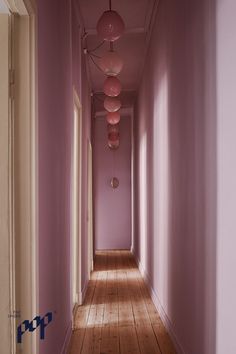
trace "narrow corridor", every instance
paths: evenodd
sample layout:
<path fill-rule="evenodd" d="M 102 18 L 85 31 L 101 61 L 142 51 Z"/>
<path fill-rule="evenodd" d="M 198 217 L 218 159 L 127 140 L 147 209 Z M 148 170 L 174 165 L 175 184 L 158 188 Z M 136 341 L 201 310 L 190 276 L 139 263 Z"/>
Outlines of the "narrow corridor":
<path fill-rule="evenodd" d="M 95 270 L 92 274 L 88 287 L 83 306 L 78 306 L 75 312 L 74 329 L 71 342 L 69 354 L 112 353 L 134 354 L 138 353 L 155 354 L 153 353 L 174 354 L 175 350 L 166 331 L 151 299 L 147 288 L 130 251 L 100 251 L 96 253 L 95 264 Z"/>

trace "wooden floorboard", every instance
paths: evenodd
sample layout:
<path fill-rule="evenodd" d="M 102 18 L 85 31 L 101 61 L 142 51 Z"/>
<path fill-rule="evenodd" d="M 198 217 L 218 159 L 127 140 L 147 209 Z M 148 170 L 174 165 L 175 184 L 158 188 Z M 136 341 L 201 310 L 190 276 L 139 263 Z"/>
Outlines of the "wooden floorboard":
<path fill-rule="evenodd" d="M 94 271 L 91 275 L 83 306 L 78 306 L 75 312 L 74 327 L 68 354 L 175 354 L 176 352 L 168 334 L 152 301 L 145 283 L 137 267 L 134 259 L 132 255 L 129 251 L 100 251 L 96 253 Z"/>

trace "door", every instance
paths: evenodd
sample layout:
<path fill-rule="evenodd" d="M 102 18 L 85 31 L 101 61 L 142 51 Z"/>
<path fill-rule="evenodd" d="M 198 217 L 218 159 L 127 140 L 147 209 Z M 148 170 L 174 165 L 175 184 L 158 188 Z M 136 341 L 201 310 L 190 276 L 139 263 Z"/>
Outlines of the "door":
<path fill-rule="evenodd" d="M 88 279 L 90 279 L 90 274 L 92 270 L 93 272 L 93 200 L 92 179 L 92 148 L 91 143 L 88 139 L 88 215 L 87 219 L 88 223 Z"/>
<path fill-rule="evenodd" d="M 81 304 L 82 302 L 81 275 L 82 271 L 81 266 L 82 262 L 81 261 L 81 167 L 82 151 L 81 153 L 82 145 L 82 129 L 81 108 L 80 101 L 77 94 L 75 90 L 74 91 L 73 123 L 73 134 L 72 157 L 72 175 L 71 194 L 71 198 L 72 206 L 71 204 L 72 214 L 71 242 L 72 266 L 72 276 L 71 280 L 72 284 L 72 312 L 77 304 Z"/>
<path fill-rule="evenodd" d="M 27 0 L 27 8 L 23 1 L 19 0 L 16 5 L 14 1 L 7 1 L 11 15 L 0 14 L 0 143 L 0 230 L 1 237 L 0 258 L 0 280 L 2 285 L 0 292 L 0 310 L 3 319 L 0 325 L 0 334 L 1 352 L 14 354 L 22 352 L 35 354 L 37 352 L 36 333 L 25 333 L 21 344 L 16 342 L 17 327 L 25 320 L 31 321 L 38 313 L 37 308 L 37 260 L 36 237 L 36 201 L 37 197 L 36 176 L 36 111 L 35 78 L 36 74 L 35 59 L 35 26 L 33 6 L 29 8 L 31 1 Z M 2 1 L 0 1 L 0 9 L 2 9 Z"/>
<path fill-rule="evenodd" d="M 1 236 L 0 259 L 0 280 L 1 284 L 0 291 L 0 311 L 2 319 L 0 323 L 0 335 L 1 351 L 4 353 L 11 353 L 11 328 L 12 324 L 11 311 L 11 282 L 9 270 L 11 266 L 10 258 L 11 220 L 9 211 L 10 209 L 10 199 L 11 187 L 9 177 L 11 167 L 10 150 L 10 138 L 9 134 L 10 128 L 10 121 L 9 108 L 10 104 L 9 97 L 9 64 L 10 60 L 9 35 L 9 15 L 0 13 L 0 18 L 0 100 L 0 230 Z"/>

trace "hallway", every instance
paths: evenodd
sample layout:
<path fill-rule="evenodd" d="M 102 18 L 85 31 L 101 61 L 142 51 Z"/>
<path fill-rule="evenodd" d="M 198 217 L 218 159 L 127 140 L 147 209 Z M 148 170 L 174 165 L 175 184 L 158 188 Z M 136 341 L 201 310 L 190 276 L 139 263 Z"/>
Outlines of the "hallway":
<path fill-rule="evenodd" d="M 236 121 L 235 117 L 236 69 L 236 0 L 0 0 L 0 273 L 0 311 L 2 318 L 0 329 L 0 354 L 106 354 L 110 353 L 181 354 L 235 354 L 236 277 L 231 277 L 236 266 L 235 247 L 236 223 L 235 212 L 236 190 Z"/>
<path fill-rule="evenodd" d="M 141 353 L 151 354 L 153 353 L 172 354 L 176 353 L 151 299 L 147 288 L 130 251 L 100 251 L 96 253 L 95 264 L 95 270 L 92 274 L 88 287 L 84 303 L 82 306 L 78 306 L 75 313 L 74 327 L 69 354 L 112 353 L 132 354 Z"/>

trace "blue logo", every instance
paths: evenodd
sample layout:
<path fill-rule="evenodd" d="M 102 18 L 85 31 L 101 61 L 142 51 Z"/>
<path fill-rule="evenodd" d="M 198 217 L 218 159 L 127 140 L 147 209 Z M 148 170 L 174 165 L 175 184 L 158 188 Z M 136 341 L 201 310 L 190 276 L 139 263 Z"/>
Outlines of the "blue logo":
<path fill-rule="evenodd" d="M 36 316 L 32 321 L 26 320 L 21 323 L 17 328 L 17 343 L 22 343 L 22 337 L 24 333 L 28 331 L 31 332 L 32 332 L 38 328 L 36 327 L 40 327 L 40 339 L 43 340 L 45 339 L 45 329 L 52 320 L 52 312 L 48 312 L 44 317 Z"/>

